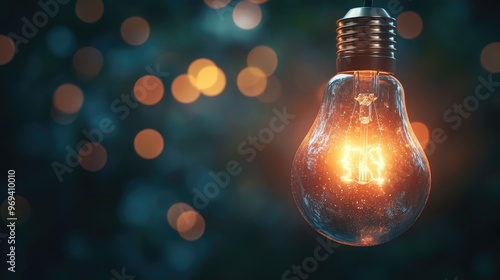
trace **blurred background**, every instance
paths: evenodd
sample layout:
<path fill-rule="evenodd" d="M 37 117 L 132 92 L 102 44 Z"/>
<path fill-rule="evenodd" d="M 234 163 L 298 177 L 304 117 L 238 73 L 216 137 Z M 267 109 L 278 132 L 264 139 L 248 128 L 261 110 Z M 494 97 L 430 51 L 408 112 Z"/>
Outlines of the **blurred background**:
<path fill-rule="evenodd" d="M 362 248 L 339 246 L 309 273 L 284 277 L 284 273 L 313 255 L 320 236 L 303 219 L 294 204 L 290 187 L 290 167 L 295 152 L 317 114 L 326 82 L 335 74 L 335 22 L 351 8 L 363 5 L 362 1 L 248 0 L 167 0 L 133 1 L 69 0 L 2 1 L 0 12 L 0 72 L 2 140 L 2 163 L 5 179 L 10 168 L 16 171 L 16 273 L 7 272 L 6 256 L 9 248 L 5 238 L 0 239 L 2 279 L 248 279 L 500 279 L 499 203 L 500 197 L 499 98 L 500 66 L 500 22 L 498 3 L 491 0 L 402 1 L 374 1 L 376 6 L 385 8 L 398 22 L 397 76 L 405 87 L 408 114 L 421 144 L 426 147 L 432 171 L 432 191 L 426 208 L 412 228 L 398 238 L 381 246 Z M 270 127 L 270 121 L 283 110 L 296 116 L 280 131 L 275 131 L 268 143 L 251 142 Z M 210 172 L 235 171 L 220 187 L 211 189 L 203 199 L 206 186 L 217 182 Z M 2 220 L 7 221 L 7 186 L 3 183 L 0 197 Z M 459 105 L 469 109 L 464 114 L 450 113 L 459 120 L 451 122 L 442 116 Z M 473 99 L 480 84 L 482 94 L 491 93 L 485 100 Z M 7 228 L 2 224 L 0 234 L 7 234 Z"/>

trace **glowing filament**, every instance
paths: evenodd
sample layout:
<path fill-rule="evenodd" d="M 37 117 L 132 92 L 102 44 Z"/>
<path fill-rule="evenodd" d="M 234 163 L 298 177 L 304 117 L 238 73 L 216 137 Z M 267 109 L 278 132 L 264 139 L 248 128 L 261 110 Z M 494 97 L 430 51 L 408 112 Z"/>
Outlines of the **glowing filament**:
<path fill-rule="evenodd" d="M 369 145 L 368 136 L 368 126 L 372 120 L 372 104 L 377 98 L 373 93 L 360 93 L 355 99 L 360 105 L 359 109 L 360 135 L 360 146 L 354 147 L 346 146 L 344 157 L 342 161 L 344 169 L 348 172 L 340 178 L 346 182 L 351 182 L 355 181 L 359 184 L 366 184 L 373 182 L 380 184 L 383 180 L 381 173 L 384 165 L 384 161 L 381 154 L 380 146 L 376 145 Z"/>
<path fill-rule="evenodd" d="M 380 184 L 383 182 L 382 173 L 384 166 L 384 161 L 381 152 L 380 146 L 370 146 L 365 149 L 361 147 L 354 147 L 346 146 L 344 157 L 342 161 L 343 167 L 346 171 L 346 174 L 340 178 L 346 182 L 356 182 L 359 184 L 366 184 L 373 182 Z"/>

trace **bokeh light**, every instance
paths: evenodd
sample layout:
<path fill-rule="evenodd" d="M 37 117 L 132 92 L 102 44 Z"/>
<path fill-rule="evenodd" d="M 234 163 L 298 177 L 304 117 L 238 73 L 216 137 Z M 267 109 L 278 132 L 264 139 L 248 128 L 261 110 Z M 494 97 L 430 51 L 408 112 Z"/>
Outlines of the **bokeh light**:
<path fill-rule="evenodd" d="M 25 198 L 21 196 L 16 195 L 14 196 L 15 200 L 15 210 L 14 212 L 17 219 L 15 224 L 19 225 L 23 224 L 29 217 L 31 213 L 31 207 L 29 202 Z M 8 202 L 8 198 L 6 198 L 2 203 L 0 207 L 1 211 L 1 215 L 3 220 L 7 225 L 9 223 L 8 222 L 7 218 L 12 217 L 9 213 L 8 206 L 9 206 Z M 6 186 L 6 190 L 7 192 L 7 188 Z"/>
<path fill-rule="evenodd" d="M 266 87 L 264 91 L 261 95 L 257 96 L 257 99 L 263 102 L 267 103 L 271 103 L 275 101 L 280 97 L 281 93 L 281 83 L 277 77 L 275 76 L 271 76 L 267 78 L 267 83 Z"/>
<path fill-rule="evenodd" d="M 254 67 L 247 67 L 242 70 L 238 75 L 237 80 L 237 84 L 238 88 L 243 95 L 251 97 L 254 97 L 262 94 L 266 87 L 267 83 L 267 78 L 264 72 L 258 68 Z"/>
<path fill-rule="evenodd" d="M 206 58 L 199 58 L 201 59 L 197 59 L 190 64 L 188 68 L 187 74 L 192 85 L 196 87 L 197 88 L 199 88 L 198 84 L 198 80 L 201 71 L 208 67 L 217 67 L 215 63 L 211 60 Z"/>
<path fill-rule="evenodd" d="M 397 31 L 399 35 L 403 38 L 408 39 L 413 39 L 419 36 L 423 29 L 423 23 L 422 19 L 418 13 L 411 11 L 406 11 L 402 13 L 397 17 Z"/>
<path fill-rule="evenodd" d="M 498 159 L 500 98 L 495 83 L 500 82 L 500 38 L 497 23 L 500 19 L 492 5 L 467 1 L 420 2 L 408 1 L 373 2 L 399 20 L 397 75 L 408 92 L 407 104 L 415 138 L 430 156 L 433 190 L 422 219 L 406 234 L 381 248 L 338 251 L 329 261 L 318 261 L 318 271 L 308 273 L 315 264 L 311 252 L 318 244 L 311 229 L 297 211 L 289 185 L 291 161 L 320 108 L 328 79 L 335 75 L 335 21 L 363 2 L 326 1 L 222 0 L 181 1 L 166 0 L 133 2 L 98 0 L 40 0 L 6 2 L 2 14 L 3 31 L 0 36 L 1 91 L 5 99 L 5 162 L 17 171 L 17 195 L 23 195 L 30 204 L 18 197 L 18 223 L 23 216 L 23 204 L 34 206 L 30 215 L 17 230 L 18 277 L 30 279 L 67 277 L 85 265 L 82 273 L 87 279 L 117 278 L 116 274 L 135 275 L 135 280 L 168 278 L 185 279 L 224 279 L 278 276 L 289 270 L 288 279 L 302 278 L 294 273 L 292 265 L 301 265 L 313 279 L 339 278 L 380 279 L 404 278 L 405 273 L 417 279 L 444 278 L 500 279 L 500 251 L 495 245 L 494 224 L 500 224 L 494 213 L 500 206 L 500 163 Z M 414 10 L 422 20 L 420 25 L 405 24 L 405 11 Z M 140 140 L 143 128 L 158 131 L 158 141 Z M 99 128 L 106 117 L 117 127 L 110 134 Z M 204 233 L 195 242 L 190 234 L 205 221 Z M 2 236 L 9 229 L 0 227 L 0 247 L 10 246 Z M 432 261 L 454 253 L 450 261 Z M 0 198 L 1 207 L 7 194 L 5 187 Z M 276 129 L 289 120 L 284 129 Z M 247 252 L 237 259 L 238 252 Z M 328 254 L 322 247 L 320 255 Z"/>
<path fill-rule="evenodd" d="M 278 59 L 276 54 L 273 49 L 267 46 L 258 46 L 251 50 L 247 56 L 247 60 L 248 66 L 256 67 L 260 69 L 268 76 L 274 73 L 277 67 L 278 63 Z"/>
<path fill-rule="evenodd" d="M 78 112 L 83 104 L 83 94 L 80 88 L 76 85 L 67 83 L 68 84 L 63 84 L 58 87 L 55 92 L 53 98 L 53 104 L 55 108 L 59 111 L 63 113 L 72 114 Z"/>
<path fill-rule="evenodd" d="M 161 134 L 155 130 L 151 129 L 144 129 L 138 133 L 135 137 L 134 142 L 134 147 L 137 154 L 141 157 L 145 159 L 153 159 L 159 156 L 163 150 L 164 146 L 164 142 L 163 138 Z"/>
<path fill-rule="evenodd" d="M 184 212 L 189 211 L 194 209 L 189 205 L 185 203 L 179 202 L 174 204 L 169 208 L 169 209 L 167 213 L 167 220 L 169 224 L 173 229 L 177 230 L 177 221 L 179 216 Z"/>
<path fill-rule="evenodd" d="M 171 86 L 171 91 L 174 99 L 181 103 L 185 103 L 186 104 L 191 103 L 197 100 L 200 96 L 200 92 L 197 88 L 193 86 L 189 79 L 187 74 L 182 74 L 175 78 Z"/>
<path fill-rule="evenodd" d="M 135 46 L 141 45 L 148 39 L 150 32 L 150 28 L 148 22 L 144 18 L 138 17 L 130 17 L 123 22 L 121 26 L 121 35 L 124 41 L 129 44 Z"/>
<path fill-rule="evenodd" d="M 82 146 L 79 151 L 79 162 L 82 168 L 88 171 L 93 172 L 99 171 L 103 168 L 107 161 L 107 152 L 105 148 L 100 144 L 96 142 L 89 142 Z"/>
<path fill-rule="evenodd" d="M 205 230 L 205 221 L 203 217 L 198 213 L 192 210 L 184 212 L 178 217 L 176 225 L 177 230 L 180 236 L 184 239 L 190 241 L 194 241 L 200 238 L 203 234 Z"/>
<path fill-rule="evenodd" d="M 76 47 L 76 40 L 75 36 L 72 31 L 68 28 L 64 26 L 57 26 L 52 28 L 48 34 L 46 39 L 47 47 L 54 55 L 58 57 L 65 58 L 71 55 L 74 51 Z"/>
<path fill-rule="evenodd" d="M 423 148 L 425 149 L 427 146 L 429 142 L 429 137 L 430 135 L 428 127 L 423 123 L 421 122 L 411 122 L 411 125 L 414 132 L 422 147 Z"/>
<path fill-rule="evenodd" d="M 216 96 L 220 94 L 224 89 L 226 84 L 226 77 L 224 73 L 212 60 L 205 58 L 200 58 L 195 60 L 189 65 L 187 73 L 189 81 L 191 84 L 197 91 L 202 93 L 207 96 Z M 193 89 L 191 96 L 194 98 L 196 95 Z M 182 102 L 185 103 L 191 103 L 189 102 Z M 182 80 L 177 82 L 182 82 Z"/>
<path fill-rule="evenodd" d="M 481 53 L 480 59 L 482 67 L 489 72 L 494 73 L 496 73 L 500 72 L 500 42 L 494 42 L 489 44 L 484 47 Z"/>
<path fill-rule="evenodd" d="M 77 73 L 78 73 L 85 79 L 91 79 L 97 76 L 101 70 L 103 65 L 103 56 L 100 51 L 95 48 L 91 47 L 83 47 L 76 52 L 73 57 L 73 66 Z"/>
<path fill-rule="evenodd" d="M 203 0 L 208 7 L 215 9 L 220 9 L 225 7 L 229 4 L 231 0 Z"/>
<path fill-rule="evenodd" d="M 195 226 L 197 219 L 197 214 L 194 210 L 190 210 L 180 214 L 176 222 L 176 227 L 178 232 L 180 232 L 184 233 L 189 231 Z"/>
<path fill-rule="evenodd" d="M 207 96 L 216 96 L 220 94 L 224 89 L 226 85 L 226 77 L 224 73 L 220 68 L 216 67 L 217 74 L 216 75 L 215 80 L 212 86 L 205 88 L 201 90 L 201 93 Z M 205 69 L 209 68 L 210 70 L 212 66 L 208 66 L 210 67 L 203 68 Z"/>
<path fill-rule="evenodd" d="M 216 66 L 210 66 L 203 68 L 199 73 L 196 80 L 196 86 L 199 90 L 203 90 L 212 87 L 215 83 L 217 81 L 218 69 Z"/>
<path fill-rule="evenodd" d="M 0 65 L 3 65 L 9 63 L 13 58 L 15 54 L 15 50 L 16 50 L 14 42 L 8 37 L 4 35 L 0 35 Z"/>
<path fill-rule="evenodd" d="M 92 23 L 98 21 L 102 17 L 104 10 L 104 6 L 102 0 L 77 0 L 75 7 L 75 11 L 78 18 L 82 21 L 86 23 Z"/>
<path fill-rule="evenodd" d="M 158 103 L 162 98 L 164 94 L 164 86 L 162 82 L 158 77 L 151 75 L 145 75 L 137 80 L 134 86 L 134 95 L 137 100 L 141 103 L 145 105 L 153 105 Z"/>
<path fill-rule="evenodd" d="M 233 19 L 236 25 L 242 29 L 249 30 L 254 28 L 260 24 L 262 17 L 262 12 L 260 6 L 256 4 L 246 1 L 240 1 L 235 7 L 233 11 Z"/>

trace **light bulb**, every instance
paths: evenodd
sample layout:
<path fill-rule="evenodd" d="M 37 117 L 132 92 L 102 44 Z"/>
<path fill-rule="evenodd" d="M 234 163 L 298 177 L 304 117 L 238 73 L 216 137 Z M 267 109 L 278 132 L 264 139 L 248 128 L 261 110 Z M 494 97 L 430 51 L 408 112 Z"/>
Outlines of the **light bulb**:
<path fill-rule="evenodd" d="M 394 20 L 382 8 L 362 7 L 350 10 L 344 18 L 338 21 L 337 36 L 337 74 L 328 83 L 320 110 L 310 130 L 298 149 L 294 158 L 291 177 L 293 195 L 300 212 L 311 226 L 323 235 L 339 243 L 356 246 L 372 246 L 392 240 L 409 228 L 422 212 L 430 191 L 430 168 L 426 157 L 412 129 L 406 112 L 403 87 L 393 75 L 395 64 Z"/>

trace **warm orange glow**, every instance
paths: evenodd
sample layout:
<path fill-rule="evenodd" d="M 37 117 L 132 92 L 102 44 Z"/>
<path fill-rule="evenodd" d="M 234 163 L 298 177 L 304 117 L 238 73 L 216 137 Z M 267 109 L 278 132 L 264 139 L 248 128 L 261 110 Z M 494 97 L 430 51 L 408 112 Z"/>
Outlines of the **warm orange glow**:
<path fill-rule="evenodd" d="M 188 211 L 181 213 L 178 218 L 176 222 L 176 227 L 178 232 L 182 232 L 183 233 L 187 232 L 193 228 L 195 226 L 197 219 L 198 214 L 193 210 L 188 210 Z"/>
<path fill-rule="evenodd" d="M 373 182 L 380 184 L 384 181 L 381 175 L 385 164 L 381 153 L 381 149 L 379 146 L 361 147 L 354 147 L 346 146 L 344 156 L 342 160 L 343 167 L 346 171 L 346 174 L 340 178 L 346 182 L 352 182 L 354 181 L 359 184 L 367 184 Z"/>
<path fill-rule="evenodd" d="M 190 64 L 188 68 L 187 74 L 189 78 L 189 80 L 194 87 L 199 88 L 199 84 L 198 79 L 203 77 L 204 76 L 200 77 L 200 72 L 206 68 L 211 67 L 216 67 L 216 65 L 212 60 L 204 58 L 199 58 L 201 59 L 197 59 Z"/>
<path fill-rule="evenodd" d="M 102 68 L 103 64 L 103 57 L 100 51 L 92 47 L 83 47 L 76 52 L 73 57 L 73 66 L 76 71 L 85 79 L 91 79 L 98 75 Z"/>
<path fill-rule="evenodd" d="M 256 4 L 246 1 L 240 1 L 235 7 L 233 11 L 233 19 L 236 25 L 242 29 L 249 30 L 254 28 L 260 24 L 262 17 L 262 12 L 260 6 Z"/>
<path fill-rule="evenodd" d="M 174 204 L 169 208 L 169 209 L 167 213 L 167 220 L 169 224 L 173 229 L 177 230 L 177 221 L 180 215 L 184 212 L 193 210 L 193 208 L 189 205 L 185 203 L 179 202 Z"/>
<path fill-rule="evenodd" d="M 164 146 L 164 142 L 163 138 L 160 133 L 155 130 L 151 129 L 144 129 L 137 134 L 134 140 L 134 147 L 137 154 L 141 157 L 145 159 L 153 159 L 159 156 L 163 150 Z"/>
<path fill-rule="evenodd" d="M 75 5 L 75 11 L 78 18 L 84 22 L 88 23 L 92 23 L 97 21 L 102 17 L 104 9 L 104 6 L 102 0 L 78 0 Z"/>
<path fill-rule="evenodd" d="M 216 68 L 217 73 L 215 81 L 212 86 L 209 87 L 201 90 L 202 94 L 203 94 L 207 96 L 216 96 L 220 94 L 224 89 L 226 85 L 226 77 L 224 73 L 220 68 Z M 214 66 L 210 66 L 205 68 L 203 69 L 205 69 L 213 67 Z"/>
<path fill-rule="evenodd" d="M 217 82 L 218 70 L 219 69 L 215 66 L 207 66 L 202 69 L 199 72 L 196 78 L 196 83 L 195 87 L 202 91 L 211 87 Z"/>
<path fill-rule="evenodd" d="M 322 101 L 324 97 L 324 93 L 327 86 L 328 86 L 328 82 L 329 81 L 325 82 L 319 86 L 318 87 L 316 91 L 316 98 L 318 102 L 320 102 Z"/>
<path fill-rule="evenodd" d="M 205 230 L 205 222 L 203 217 L 198 213 L 192 210 L 184 212 L 179 216 L 177 220 L 176 227 L 180 236 L 184 239 L 190 241 L 194 241 L 200 238 L 203 234 Z"/>
<path fill-rule="evenodd" d="M 200 91 L 192 85 L 188 77 L 185 73 L 175 78 L 171 86 L 171 91 L 173 96 L 178 102 L 183 103 L 191 103 L 197 100 L 200 95 Z"/>
<path fill-rule="evenodd" d="M 422 147 L 422 148 L 426 148 L 429 142 L 429 139 L 430 135 L 428 127 L 423 123 L 419 122 L 411 122 L 411 125 L 414 132 Z"/>
<path fill-rule="evenodd" d="M 484 47 L 481 53 L 480 59 L 482 67 L 489 72 L 494 73 L 496 73 L 500 72 L 500 42 L 494 42 L 489 44 Z"/>
<path fill-rule="evenodd" d="M 397 17 L 396 27 L 397 25 L 397 31 L 400 36 L 406 39 L 413 39 L 419 36 L 423 29 L 423 23 L 422 19 L 418 13 L 411 11 L 406 11 L 402 13 Z"/>
<path fill-rule="evenodd" d="M 204 0 L 205 4 L 209 7 L 215 9 L 220 9 L 225 7 L 229 4 L 230 0 Z"/>
<path fill-rule="evenodd" d="M 181 78 L 178 82 L 182 87 L 187 88 L 187 92 L 192 93 L 187 95 L 190 97 L 195 98 L 194 100 L 189 99 L 185 100 L 188 102 L 179 101 L 183 103 L 190 103 L 197 99 L 200 92 L 207 96 L 216 96 L 220 94 L 224 89 L 226 84 L 226 77 L 224 73 L 212 60 L 205 58 L 200 58 L 192 62 L 188 68 L 187 75 L 190 83 L 195 90 L 189 90 L 189 87 L 182 84 L 184 78 Z"/>
<path fill-rule="evenodd" d="M 148 22 L 144 19 L 140 17 L 130 17 L 122 23 L 121 28 L 121 35 L 124 41 L 129 44 L 135 46 L 143 44 L 148 38 L 150 33 L 150 28 Z"/>
<path fill-rule="evenodd" d="M 103 168 L 107 161 L 107 152 L 105 148 L 101 144 L 94 142 L 88 143 L 81 147 L 79 151 L 79 161 L 82 168 L 88 171 L 93 172 L 99 171 Z"/>
<path fill-rule="evenodd" d="M 257 95 L 257 99 L 263 102 L 267 103 L 271 103 L 275 101 L 280 97 L 282 88 L 281 89 L 281 84 L 279 80 L 276 76 L 269 76 L 267 80 L 267 84 L 266 88 L 262 94 L 258 96 Z"/>
<path fill-rule="evenodd" d="M 296 152 L 291 169 L 292 192 L 296 204 L 302 215 L 312 227 L 326 237 L 339 243 L 354 246 L 371 246 L 390 241 L 400 235 L 415 221 L 425 205 L 430 191 L 430 169 L 426 156 L 410 126 L 404 102 L 404 91 L 399 82 L 394 76 L 376 71 L 367 70 L 341 73 L 330 79 L 325 97 L 313 124 Z"/>
<path fill-rule="evenodd" d="M 267 85 L 267 78 L 264 72 L 258 68 L 254 67 L 247 67 L 241 71 L 238 75 L 237 80 L 237 84 L 238 88 L 245 96 L 254 97 L 262 94 L 265 89 Z"/>
<path fill-rule="evenodd" d="M 247 62 L 249 66 L 258 68 L 262 70 L 268 77 L 273 74 L 277 67 L 278 63 L 278 59 L 276 54 L 272 48 L 265 46 L 258 46 L 250 51 L 247 58 Z"/>
<path fill-rule="evenodd" d="M 15 45 L 12 40 L 8 37 L 4 35 L 0 35 L 0 65 L 3 65 L 9 63 L 13 58 L 15 54 Z"/>
<path fill-rule="evenodd" d="M 373 243 L 373 237 L 371 236 L 364 236 L 366 237 L 361 238 L 361 243 L 364 245 L 368 245 L 368 246 Z"/>
<path fill-rule="evenodd" d="M 341 177 L 342 181 L 347 182 L 355 182 L 359 184 L 367 184 L 373 182 L 380 184 L 384 181 L 380 174 L 385 164 L 381 152 L 380 145 L 375 145 L 369 144 L 369 137 L 368 126 L 371 124 L 378 126 L 380 132 L 380 124 L 374 108 L 374 102 L 378 99 L 371 89 L 366 93 L 359 93 L 354 99 L 358 104 L 358 109 L 353 111 L 351 118 L 359 120 L 359 132 L 354 132 L 359 136 L 354 138 L 357 144 L 353 145 L 349 142 L 345 147 L 344 156 L 342 160 L 343 167 L 346 171 L 345 175 Z M 360 80 L 368 81 L 372 78 L 368 75 L 364 76 L 360 75 Z M 374 117 L 377 121 L 373 122 Z"/>
<path fill-rule="evenodd" d="M 153 105 L 158 103 L 162 98 L 164 94 L 164 86 L 162 82 L 158 77 L 151 75 L 145 75 L 137 80 L 134 86 L 134 95 L 137 100 L 141 103 L 145 105 Z"/>
<path fill-rule="evenodd" d="M 55 92 L 53 98 L 53 103 L 55 108 L 59 111 L 63 113 L 70 114 L 75 113 L 79 111 L 83 103 L 83 94 L 79 87 L 75 85 L 67 83 L 69 84 L 63 84 L 58 87 Z"/>

